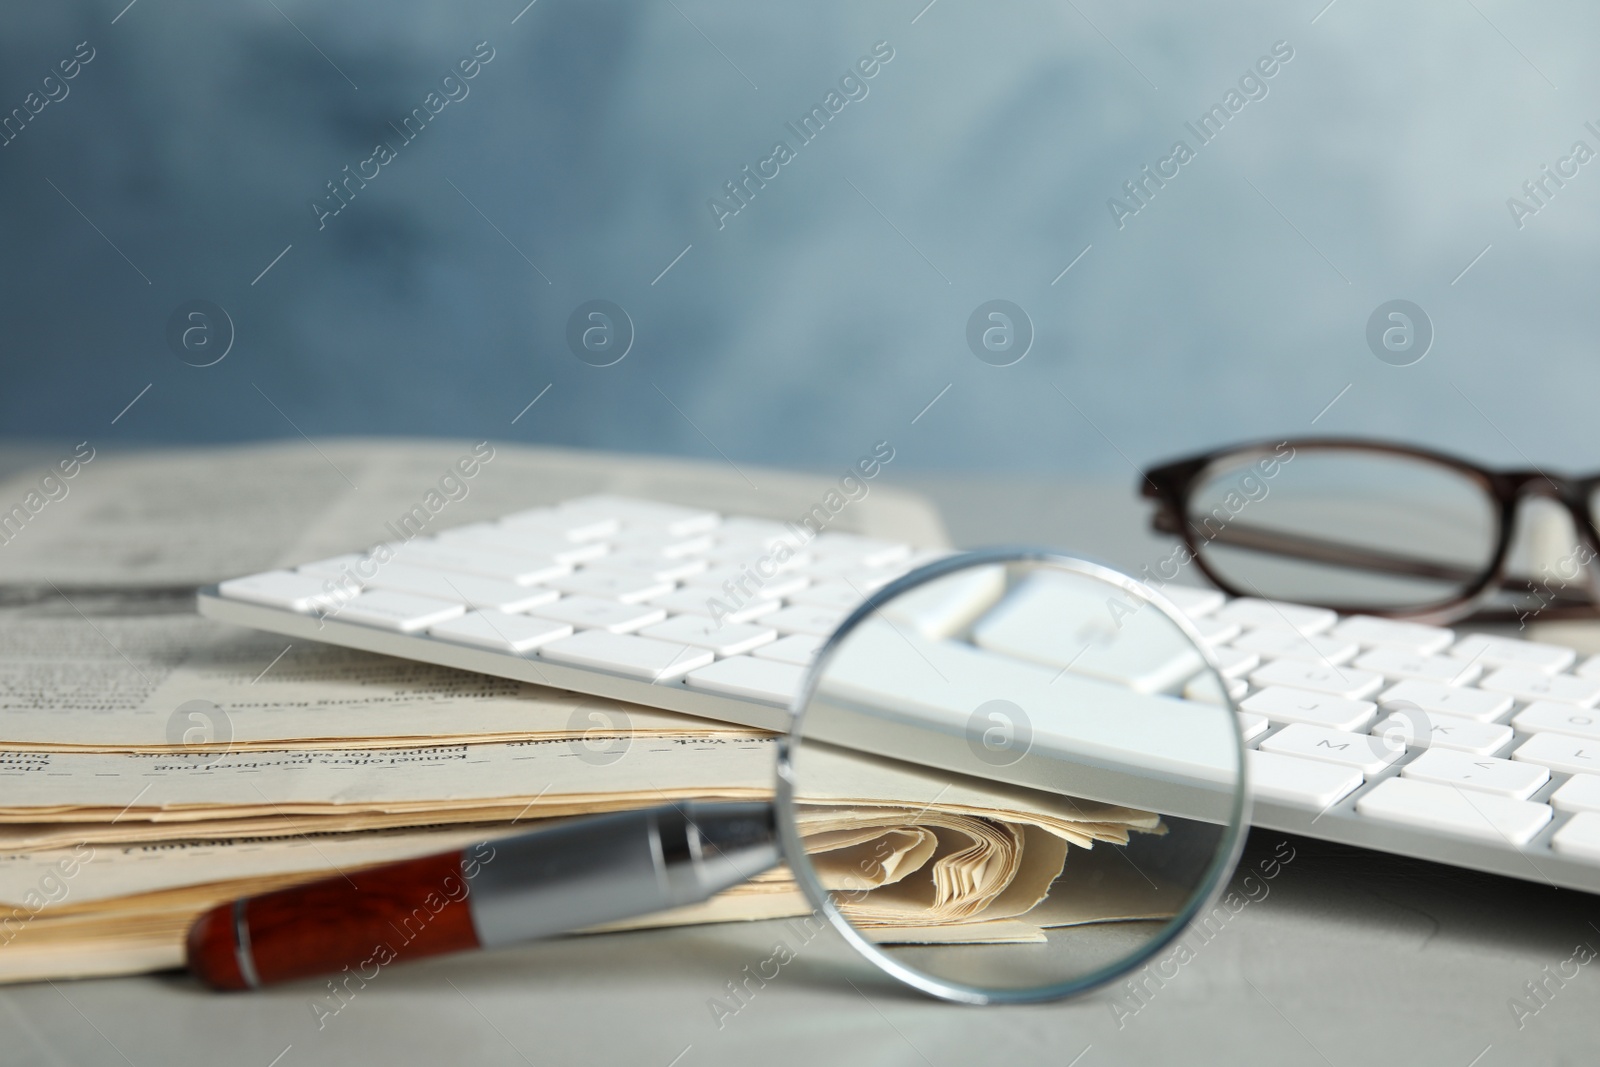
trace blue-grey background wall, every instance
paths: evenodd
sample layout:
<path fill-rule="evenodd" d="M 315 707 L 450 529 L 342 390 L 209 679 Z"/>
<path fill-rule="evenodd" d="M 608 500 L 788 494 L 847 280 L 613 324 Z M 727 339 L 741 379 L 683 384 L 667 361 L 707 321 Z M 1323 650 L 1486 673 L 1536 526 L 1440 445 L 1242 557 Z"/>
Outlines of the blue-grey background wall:
<path fill-rule="evenodd" d="M 825 467 L 892 438 L 902 469 L 1126 474 L 1128 465 L 1240 438 L 1320 432 L 1395 435 L 1503 462 L 1597 467 L 1595 312 L 1600 163 L 1575 159 L 1575 141 L 1600 151 L 1599 8 L 1574 2 L 1117 4 L 1104 0 L 1040 3 L 647 0 L 352 3 L 87 0 L 0 10 L 0 112 L 12 117 L 0 155 L 0 432 L 7 436 L 201 442 L 305 434 L 468 435 Z M 592 367 L 568 350 L 567 319 L 593 298 L 625 308 L 637 336 L 621 363 Z M 1020 363 L 992 367 L 968 349 L 968 316 L 991 298 L 1015 302 L 1036 333 Z M 221 363 L 191 367 L 168 345 L 168 318 L 190 299 L 225 308 L 236 336 Z M 1397 367 L 1368 348 L 1367 319 L 1392 298 L 1420 305 L 1435 335 L 1424 359 Z M 746 164 L 778 169 L 735 216 L 707 207 Z M 788 129 L 832 90 L 845 102 L 809 144 Z M 1147 164 L 1170 175 L 1140 203 L 1122 190 Z M 876 46 L 893 57 L 842 90 L 839 79 Z M 1228 121 L 1207 144 L 1187 127 L 1215 104 Z M 336 215 L 327 182 L 369 174 Z M 441 80 L 476 50 L 492 56 L 469 81 Z M 401 122 L 418 107 L 429 121 L 408 143 Z M 69 81 L 58 64 L 93 51 Z M 764 165 L 782 139 L 794 158 Z M 1181 138 L 1194 158 L 1166 163 Z M 367 164 L 381 142 L 395 158 Z"/>

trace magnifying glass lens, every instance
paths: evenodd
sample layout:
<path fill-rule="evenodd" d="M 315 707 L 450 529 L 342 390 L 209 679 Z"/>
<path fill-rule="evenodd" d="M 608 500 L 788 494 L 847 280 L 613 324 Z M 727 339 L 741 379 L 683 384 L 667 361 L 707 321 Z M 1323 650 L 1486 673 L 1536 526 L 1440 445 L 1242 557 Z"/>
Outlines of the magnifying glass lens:
<path fill-rule="evenodd" d="M 885 970 L 936 996 L 975 1002 L 1049 999 L 1092 988 L 1158 956 L 1196 915 L 1208 910 L 1234 864 L 1246 822 L 1242 736 L 1226 685 L 1181 617 L 1139 584 L 1113 571 L 1064 557 L 1006 558 L 987 554 L 942 561 L 891 586 L 848 620 L 817 659 L 780 762 L 779 823 L 796 878 L 844 935 Z"/>

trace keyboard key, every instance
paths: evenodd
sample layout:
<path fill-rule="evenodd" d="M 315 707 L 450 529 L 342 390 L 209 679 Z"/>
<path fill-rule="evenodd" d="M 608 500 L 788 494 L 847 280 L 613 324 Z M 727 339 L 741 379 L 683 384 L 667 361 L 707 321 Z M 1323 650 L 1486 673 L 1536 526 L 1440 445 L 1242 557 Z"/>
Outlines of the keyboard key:
<path fill-rule="evenodd" d="M 1108 608 L 1105 591 L 1041 572 L 1028 577 L 1010 591 L 1002 601 L 973 627 L 973 640 L 979 647 L 1021 660 L 1067 669 L 1072 673 L 1116 683 L 1144 693 L 1164 691 L 1195 675 L 1204 665 L 1197 649 L 1168 618 L 1149 606 L 1116 617 Z"/>
<path fill-rule="evenodd" d="M 219 582 L 218 593 L 225 598 L 254 602 L 302 613 L 326 613 L 356 595 L 354 591 L 341 592 L 330 578 L 279 570 Z"/>
<path fill-rule="evenodd" d="M 1557 853 L 1574 856 L 1592 862 L 1600 862 L 1600 813 L 1586 812 L 1574 816 L 1551 837 L 1551 847 Z"/>
<path fill-rule="evenodd" d="M 702 555 L 713 565 L 747 566 L 753 569 L 764 565 L 767 570 L 794 571 L 812 562 L 812 558 L 808 552 L 789 549 L 786 541 L 781 543 L 788 549 L 787 553 L 761 542 L 742 541 L 728 542 L 719 542 Z"/>
<path fill-rule="evenodd" d="M 395 563 L 377 568 L 376 574 L 367 584 L 369 588 L 391 590 L 462 603 L 474 608 L 497 610 L 503 612 L 518 612 L 556 600 L 559 594 L 555 590 L 539 586 L 526 586 L 471 574 L 442 571 Z"/>
<path fill-rule="evenodd" d="M 1578 812 L 1587 811 L 1600 811 L 1600 774 L 1575 774 L 1552 794 L 1550 801 L 1557 810 Z"/>
<path fill-rule="evenodd" d="M 1512 753 L 1512 759 L 1529 763 L 1557 771 L 1575 774 L 1600 772 L 1600 742 L 1556 733 L 1534 734 Z"/>
<path fill-rule="evenodd" d="M 1241 710 L 1263 715 L 1274 722 L 1293 723 L 1297 722 L 1349 731 L 1364 729 L 1372 720 L 1377 705 L 1369 701 L 1348 699 L 1327 694 L 1284 687 L 1271 687 L 1251 695 L 1240 704 Z"/>
<path fill-rule="evenodd" d="M 625 634 L 666 619 L 667 611 L 656 605 L 626 605 L 613 601 L 581 595 L 564 597 L 556 602 L 539 606 L 529 613 L 546 619 L 568 623 L 580 630 L 599 629 L 615 634 Z"/>
<path fill-rule="evenodd" d="M 1565 670 L 1576 659 L 1576 653 L 1569 648 L 1526 641 L 1472 634 L 1461 638 L 1447 653 L 1452 656 L 1481 663 L 1488 667 L 1516 667 L 1552 674 Z"/>
<path fill-rule="evenodd" d="M 535 528 L 562 531 L 569 540 L 577 542 L 601 540 L 617 535 L 621 530 L 621 524 L 611 518 L 594 515 L 558 515 L 547 519 L 528 519 L 525 524 Z"/>
<path fill-rule="evenodd" d="M 1285 727 L 1261 743 L 1259 750 L 1318 760 L 1356 769 L 1366 774 L 1372 774 L 1391 764 L 1403 754 L 1404 748 L 1387 745 L 1382 737 L 1350 733 L 1297 722 Z"/>
<path fill-rule="evenodd" d="M 1549 772 L 1544 767 L 1435 747 L 1431 747 L 1400 770 L 1403 777 L 1449 786 L 1456 786 L 1502 796 L 1525 800 L 1549 780 Z"/>
<path fill-rule="evenodd" d="M 1361 771 L 1348 767 L 1276 753 L 1253 750 L 1247 752 L 1251 791 L 1255 799 L 1284 802 L 1318 810 L 1326 809 L 1363 784 L 1364 776 Z"/>
<path fill-rule="evenodd" d="M 486 520 L 442 529 L 433 534 L 434 539 L 441 542 L 457 539 L 473 539 L 489 531 L 495 530 L 498 526 L 498 522 L 494 520 Z"/>
<path fill-rule="evenodd" d="M 748 622 L 782 609 L 782 602 L 775 599 L 736 600 L 722 590 L 685 586 L 664 595 L 653 598 L 649 603 L 674 614 L 689 614 L 710 617 L 716 615 L 718 621 L 737 623 Z"/>
<path fill-rule="evenodd" d="M 429 628 L 429 633 L 440 640 L 509 652 L 523 652 L 560 638 L 572 635 L 574 629 L 570 624 L 551 621 L 527 615 L 475 611 Z"/>
<path fill-rule="evenodd" d="M 1223 704 L 1221 690 L 1216 679 L 1208 670 L 1197 675 L 1186 684 L 1183 691 L 1184 699 L 1196 702 L 1211 704 Z M 1227 679 L 1226 683 L 1228 687 L 1228 693 L 1236 704 L 1244 699 L 1249 690 L 1248 683 L 1242 679 Z"/>
<path fill-rule="evenodd" d="M 788 706 L 792 703 L 803 680 L 805 671 L 802 667 L 777 661 L 746 656 L 739 656 L 720 660 L 711 666 L 689 673 L 684 682 L 690 687 L 745 699 L 756 700 Z"/>
<path fill-rule="evenodd" d="M 1470 683 L 1479 676 L 1483 669 L 1479 663 L 1465 662 L 1454 657 L 1426 655 L 1395 647 L 1379 647 L 1365 653 L 1354 661 L 1357 668 L 1374 671 L 1391 680 L 1411 679 L 1449 685 L 1464 685 Z"/>
<path fill-rule="evenodd" d="M 1026 709 L 1032 723 L 1034 749 L 1128 773 L 1121 796 L 1128 803 L 1157 783 L 1198 779 L 1209 783 L 1228 782 L 1240 771 L 1233 724 L 1218 721 L 1227 712 L 1163 696 L 1140 694 L 1122 686 L 989 653 L 960 641 L 934 641 L 875 616 L 865 619 L 829 663 L 822 683 L 829 694 L 867 715 L 881 715 L 888 730 L 908 712 L 916 722 L 913 730 L 933 729 L 946 738 L 959 739 L 969 727 L 975 709 L 996 698 L 1009 700 Z M 1167 793 L 1168 801 L 1187 809 L 1193 801 Z M 1207 785 L 1206 806 L 1222 799 Z"/>
<path fill-rule="evenodd" d="M 1308 635 L 1320 633 L 1329 629 L 1338 621 L 1337 613 L 1326 609 L 1252 598 L 1238 598 L 1228 603 L 1215 613 L 1215 617 L 1227 621 L 1235 621 L 1248 628 L 1289 628 Z"/>
<path fill-rule="evenodd" d="M 761 616 L 761 624 L 784 634 L 799 633 L 825 637 L 831 635 L 845 616 L 844 612 L 827 608 L 807 606 L 793 606 Z"/>
<path fill-rule="evenodd" d="M 998 602 L 1005 592 L 1005 570 L 998 566 L 980 566 L 960 570 L 894 598 L 882 608 L 885 615 L 897 623 L 913 627 L 925 637 L 938 639 L 954 636 Z"/>
<path fill-rule="evenodd" d="M 608 544 L 600 541 L 573 542 L 558 534 L 522 527 L 486 523 L 439 532 L 435 539 L 437 543 L 455 546 L 464 545 L 480 546 L 494 551 L 514 553 L 518 555 L 552 559 L 569 566 L 591 561 L 609 554 Z"/>
<path fill-rule="evenodd" d="M 1261 663 L 1261 658 L 1257 653 L 1234 648 L 1224 647 L 1213 650 L 1213 653 L 1224 677 L 1232 679 L 1242 677 Z"/>
<path fill-rule="evenodd" d="M 1512 697 L 1502 694 L 1406 679 L 1398 683 L 1383 692 L 1377 699 L 1385 709 L 1402 710 L 1412 708 L 1428 713 L 1439 713 L 1482 721 L 1491 721 L 1510 711 L 1514 703 Z"/>
<path fill-rule="evenodd" d="M 1218 620 L 1212 617 L 1204 617 L 1191 620 L 1202 640 L 1209 645 L 1216 646 L 1235 639 L 1243 632 L 1243 628 L 1239 623 Z"/>
<path fill-rule="evenodd" d="M 565 511 L 558 507 L 543 507 L 516 512 L 502 517 L 500 525 L 518 527 L 560 537 L 570 542 L 579 542 L 599 540 L 615 534 L 621 529 L 621 522 L 618 517 Z"/>
<path fill-rule="evenodd" d="M 1371 733 L 1388 739 L 1392 745 L 1447 748 L 1479 755 L 1491 755 L 1501 749 L 1513 739 L 1512 728 L 1503 724 L 1485 723 L 1461 717 L 1421 711 L 1413 708 L 1408 708 L 1383 719 L 1372 728 Z"/>
<path fill-rule="evenodd" d="M 677 547 L 680 554 L 703 554 L 717 543 L 718 525 L 695 529 L 684 529 L 673 523 L 662 523 L 639 519 L 634 520 L 624 519 L 621 530 L 603 539 L 615 546 L 622 545 L 652 547 L 667 545 L 688 547 Z"/>
<path fill-rule="evenodd" d="M 607 541 L 615 553 L 646 552 L 672 559 L 692 557 L 712 560 L 716 539 L 707 534 L 682 536 L 668 534 L 656 529 L 633 528 L 625 529 Z"/>
<path fill-rule="evenodd" d="M 1600 741 L 1600 712 L 1595 712 L 1569 704 L 1545 701 L 1537 701 L 1526 706 L 1513 718 L 1512 723 L 1517 729 L 1529 733 L 1553 732 L 1593 740 Z"/>
<path fill-rule="evenodd" d="M 680 615 L 645 628 L 639 632 L 641 636 L 691 645 L 712 650 L 719 657 L 733 656 L 752 651 L 762 645 L 774 642 L 778 636 L 776 631 L 766 627 L 713 621 L 710 617 L 694 615 Z"/>
<path fill-rule="evenodd" d="M 621 530 L 622 522 L 617 517 L 582 513 L 563 513 L 557 508 L 536 508 L 504 516 L 501 520 L 502 526 L 519 528 L 547 536 L 554 536 L 573 543 L 597 541 L 613 536 Z"/>
<path fill-rule="evenodd" d="M 1159 587 L 1158 591 L 1165 596 L 1183 613 L 1193 619 L 1208 615 L 1222 607 L 1226 601 L 1226 596 L 1219 591 L 1173 584 Z"/>
<path fill-rule="evenodd" d="M 826 639 L 820 636 L 804 634 L 793 634 L 755 648 L 751 654 L 756 657 L 801 666 L 808 666 Z"/>
<path fill-rule="evenodd" d="M 1259 736 L 1267 730 L 1270 724 L 1264 716 L 1239 712 L 1238 717 L 1243 739 L 1247 742 L 1252 740 Z"/>
<path fill-rule="evenodd" d="M 776 599 L 791 595 L 811 584 L 811 579 L 803 574 L 778 571 L 770 576 L 760 574 L 753 564 L 725 564 L 711 567 L 688 580 L 687 585 L 726 599 L 729 595 L 724 583 L 731 583 L 744 597 L 759 596 L 764 599 Z"/>
<path fill-rule="evenodd" d="M 1580 677 L 1589 678 L 1600 678 L 1600 654 L 1588 657 L 1584 662 L 1574 669 L 1574 673 Z"/>
<path fill-rule="evenodd" d="M 1383 677 L 1378 674 L 1349 667 L 1326 666 L 1292 660 L 1276 660 L 1267 663 L 1250 674 L 1251 684 L 1260 687 L 1285 686 L 1303 690 L 1310 690 L 1357 700 L 1377 693 L 1383 687 Z"/>
<path fill-rule="evenodd" d="M 1330 636 L 1355 642 L 1365 647 L 1396 648 L 1422 655 L 1434 655 L 1448 648 L 1456 638 L 1454 632 L 1448 629 L 1389 619 L 1367 616 L 1351 616 L 1342 620 L 1330 632 Z"/>
<path fill-rule="evenodd" d="M 1600 700 L 1600 679 L 1587 679 L 1569 675 L 1552 675 L 1533 669 L 1518 667 L 1505 667 L 1497 670 L 1478 683 L 1478 688 L 1489 691 L 1506 693 L 1523 702 L 1556 701 L 1590 707 Z"/>
<path fill-rule="evenodd" d="M 296 566 L 295 573 L 336 579 L 361 585 L 368 584 L 363 574 L 372 574 L 381 566 L 366 553 L 349 553 Z"/>
<path fill-rule="evenodd" d="M 1551 820 L 1553 810 L 1547 805 L 1401 777 L 1381 781 L 1356 802 L 1356 813 L 1373 820 L 1463 836 L 1498 844 L 1525 845 Z"/>
<path fill-rule="evenodd" d="M 343 621 L 356 622 L 401 632 L 415 632 L 463 614 L 465 610 L 464 604 L 389 590 L 371 590 L 363 593 L 343 605 L 337 616 Z"/>
<path fill-rule="evenodd" d="M 1360 650 L 1355 642 L 1326 636 L 1308 635 L 1282 627 L 1263 627 L 1249 631 L 1231 642 L 1232 647 L 1260 654 L 1265 659 L 1290 659 L 1322 664 L 1342 664 L 1354 659 Z"/>
<path fill-rule="evenodd" d="M 563 517 L 588 516 L 612 516 L 634 525 L 655 526 L 675 535 L 704 533 L 718 527 L 721 521 L 720 514 L 708 510 L 649 500 L 606 494 L 598 494 L 564 502 L 557 507 L 557 513 Z"/>
<path fill-rule="evenodd" d="M 564 593 L 597 597 L 627 604 L 638 604 L 673 591 L 675 583 L 658 579 L 650 574 L 590 567 L 573 573 L 549 579 L 544 583 Z"/>
<path fill-rule="evenodd" d="M 670 680 L 712 663 L 716 657 L 712 651 L 674 642 L 662 641 L 630 634 L 619 634 L 596 629 L 583 631 L 541 646 L 538 650 L 539 657 L 555 662 L 616 673 L 652 682 Z"/>
<path fill-rule="evenodd" d="M 394 561 L 404 564 L 449 571 L 475 574 L 520 584 L 537 584 L 570 573 L 571 567 L 548 557 L 525 556 L 458 541 L 413 541 L 395 549 Z"/>
<path fill-rule="evenodd" d="M 706 570 L 709 566 L 706 560 L 694 557 L 669 557 L 648 549 L 634 549 L 610 554 L 596 564 L 598 568 L 610 571 L 624 571 L 648 576 L 657 580 L 675 582 L 687 579 Z"/>
<path fill-rule="evenodd" d="M 865 600 L 863 592 L 845 582 L 824 582 L 811 585 L 785 597 L 790 605 L 806 605 L 832 608 L 844 611 L 852 610 Z"/>

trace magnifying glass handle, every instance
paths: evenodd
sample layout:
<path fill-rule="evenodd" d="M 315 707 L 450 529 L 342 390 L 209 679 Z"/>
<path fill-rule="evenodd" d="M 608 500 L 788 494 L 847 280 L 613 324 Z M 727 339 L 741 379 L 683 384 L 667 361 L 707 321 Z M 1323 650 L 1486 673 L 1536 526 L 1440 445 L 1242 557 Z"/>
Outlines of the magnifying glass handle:
<path fill-rule="evenodd" d="M 779 863 L 773 808 L 766 802 L 688 803 L 577 820 L 549 829 L 479 843 L 460 850 L 354 872 L 217 906 L 197 919 L 187 935 L 187 966 L 199 979 L 215 989 L 238 990 L 348 970 L 369 981 L 388 963 L 477 948 L 491 948 L 699 902 Z"/>

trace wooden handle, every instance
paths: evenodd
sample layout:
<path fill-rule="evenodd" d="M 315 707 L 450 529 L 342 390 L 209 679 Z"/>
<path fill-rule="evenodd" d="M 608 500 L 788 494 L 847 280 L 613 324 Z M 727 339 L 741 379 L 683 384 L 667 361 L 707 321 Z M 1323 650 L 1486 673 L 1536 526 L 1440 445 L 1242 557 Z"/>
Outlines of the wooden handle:
<path fill-rule="evenodd" d="M 368 981 L 389 963 L 478 947 L 461 851 L 456 851 L 352 873 L 218 906 L 198 918 L 187 935 L 187 964 L 192 973 L 214 989 L 237 990 L 348 970 Z"/>

